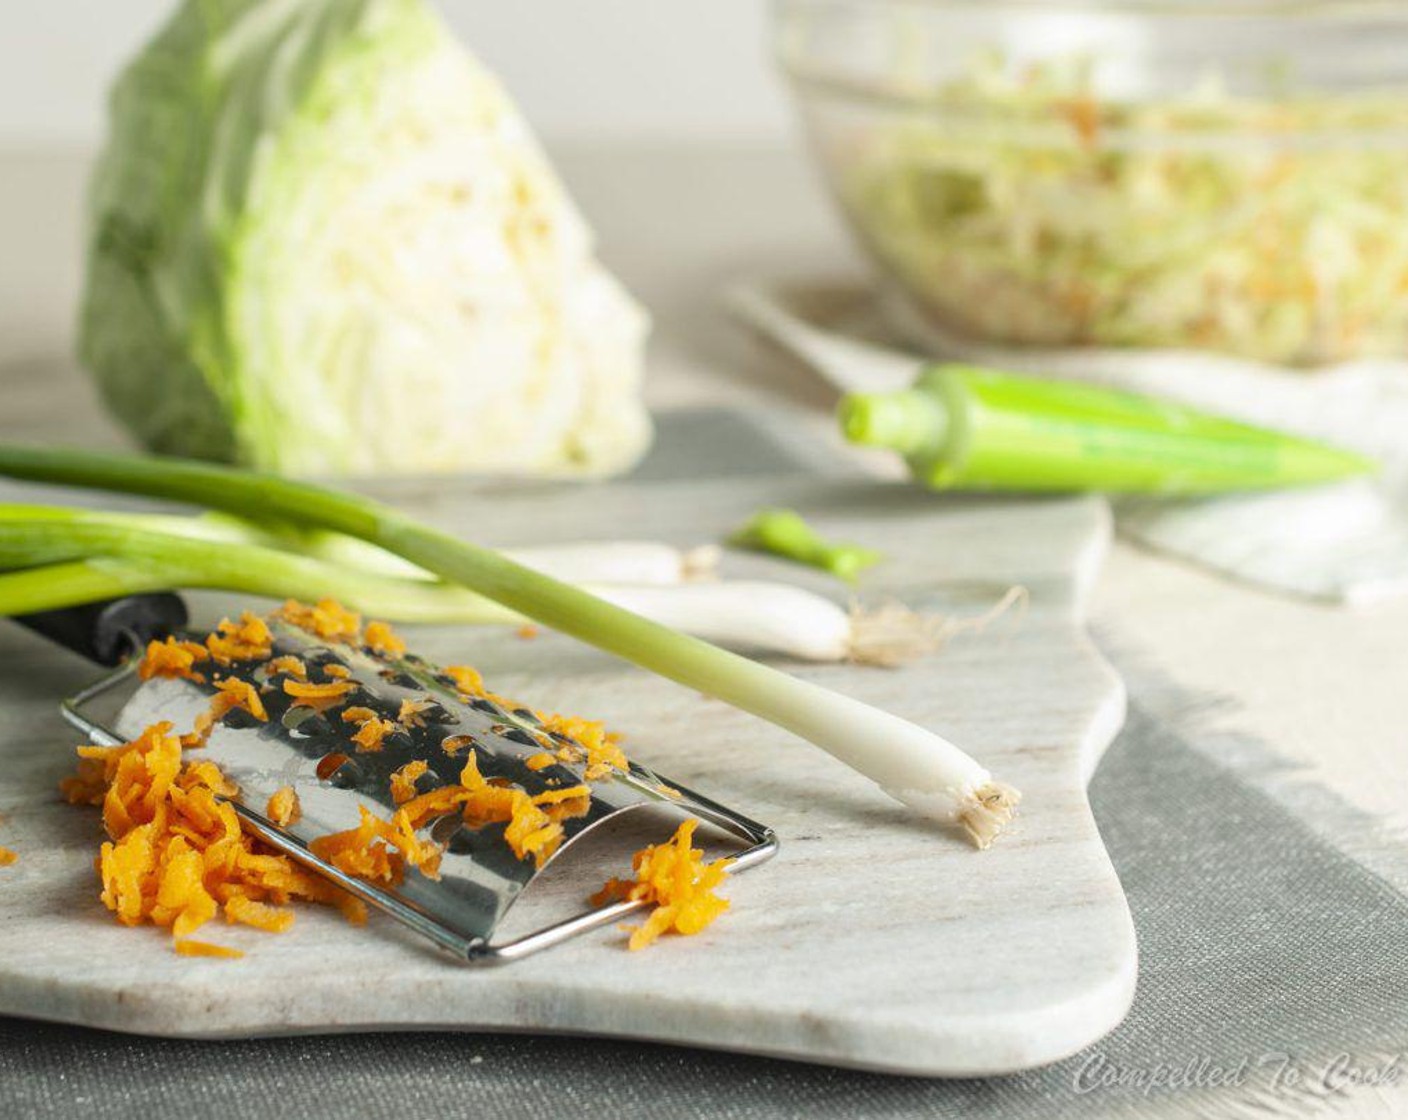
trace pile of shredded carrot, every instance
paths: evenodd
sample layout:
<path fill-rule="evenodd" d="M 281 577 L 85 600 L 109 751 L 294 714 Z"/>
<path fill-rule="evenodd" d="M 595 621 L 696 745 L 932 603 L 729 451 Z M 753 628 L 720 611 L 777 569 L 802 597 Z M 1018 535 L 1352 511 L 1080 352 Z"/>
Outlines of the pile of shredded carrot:
<path fill-rule="evenodd" d="M 295 918 L 287 904 L 296 897 L 339 907 L 353 922 L 366 920 L 363 904 L 285 856 L 270 852 L 243 830 L 232 806 L 220 799 L 236 792 L 213 762 L 183 760 L 181 742 L 168 723 L 157 723 L 127 744 L 113 747 L 81 746 L 78 774 L 61 782 L 61 791 L 71 803 L 100 805 L 109 840 L 102 844 L 98 861 L 103 903 L 125 925 L 149 923 L 172 930 L 176 951 L 190 955 L 238 956 L 239 951 L 191 940 L 190 935 L 223 910 L 224 920 L 274 932 L 286 930 Z"/>
<path fill-rule="evenodd" d="M 733 860 L 723 858 L 705 864 L 702 850 L 693 848 L 690 843 L 699 821 L 691 819 L 682 823 L 669 842 L 645 847 L 633 859 L 634 881 L 610 880 L 590 899 L 595 906 L 613 901 L 634 900 L 647 902 L 654 907 L 645 922 L 632 930 L 628 943 L 631 950 L 643 949 L 667 932 L 696 935 L 718 918 L 729 906 L 728 901 L 715 893 Z"/>

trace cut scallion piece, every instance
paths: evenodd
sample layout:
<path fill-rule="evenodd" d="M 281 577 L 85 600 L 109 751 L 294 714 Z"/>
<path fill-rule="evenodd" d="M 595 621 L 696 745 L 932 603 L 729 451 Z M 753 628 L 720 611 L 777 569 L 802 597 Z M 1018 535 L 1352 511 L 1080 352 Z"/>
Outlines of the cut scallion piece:
<path fill-rule="evenodd" d="M 883 560 L 883 553 L 855 543 L 827 541 L 795 511 L 788 509 L 767 509 L 758 512 L 744 525 L 730 536 L 728 543 L 736 547 L 769 553 L 826 571 L 849 583 L 854 583 L 862 572 Z"/>

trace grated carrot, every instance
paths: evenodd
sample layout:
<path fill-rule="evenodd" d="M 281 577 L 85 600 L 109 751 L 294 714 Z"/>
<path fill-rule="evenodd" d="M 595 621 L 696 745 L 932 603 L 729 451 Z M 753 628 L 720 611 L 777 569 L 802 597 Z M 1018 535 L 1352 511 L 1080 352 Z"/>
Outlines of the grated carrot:
<path fill-rule="evenodd" d="M 480 771 L 475 751 L 470 751 L 457 786 L 443 786 L 415 796 L 401 804 L 400 813 L 412 829 L 418 828 L 433 819 L 458 810 L 472 828 L 498 823 L 506 824 L 505 840 L 518 859 L 533 858 L 539 867 L 558 849 L 564 836 L 562 822 L 585 815 L 590 809 L 590 789 L 585 785 L 548 791 L 533 797 L 520 788 L 485 778 Z"/>
<path fill-rule="evenodd" d="M 139 678 L 145 681 L 157 677 L 181 678 L 199 682 L 204 682 L 204 675 L 193 670 L 193 666 L 209 659 L 207 648 L 198 643 L 168 637 L 162 640 L 154 639 L 148 643 L 145 652 L 137 667 Z"/>
<path fill-rule="evenodd" d="M 386 719 L 376 719 L 362 723 L 352 737 L 361 752 L 372 753 L 383 750 L 385 738 L 396 730 L 396 725 Z"/>
<path fill-rule="evenodd" d="M 429 878 L 438 879 L 442 848 L 430 841 L 422 841 L 415 836 L 415 827 L 404 810 L 397 810 L 389 821 L 378 818 L 364 806 L 358 805 L 361 821 L 357 827 L 317 838 L 309 845 L 313 854 L 345 872 L 369 880 L 396 883 L 401 881 L 406 866 L 414 867 Z"/>
<path fill-rule="evenodd" d="M 205 747 L 216 723 L 223 719 L 230 711 L 241 709 L 260 721 L 267 721 L 267 713 L 257 691 L 243 679 L 226 677 L 216 682 L 216 690 L 207 709 L 196 716 L 192 731 L 181 737 L 181 746 L 188 749 Z"/>
<path fill-rule="evenodd" d="M 289 679 L 283 682 L 283 691 L 294 699 L 293 707 L 306 707 L 322 712 L 342 701 L 358 688 L 357 683 L 350 681 L 338 681 L 323 683 L 302 682 Z"/>
<path fill-rule="evenodd" d="M 428 762 L 418 759 L 407 763 L 393 772 L 390 777 L 390 789 L 394 803 L 400 806 L 416 796 L 416 781 L 428 771 Z"/>
<path fill-rule="evenodd" d="M 590 790 L 585 785 L 562 791 L 547 791 L 534 797 L 520 789 L 494 783 L 484 778 L 479 769 L 476 752 L 470 751 L 461 774 L 460 784 L 464 791 L 463 812 L 466 822 L 474 826 L 506 822 L 505 840 L 519 860 L 531 856 L 539 867 L 558 849 L 564 836 L 562 821 L 587 814 L 590 807 Z"/>
<path fill-rule="evenodd" d="M 266 808 L 266 816 L 281 828 L 299 822 L 301 816 L 301 805 L 296 791 L 290 786 L 283 786 L 270 796 Z"/>
<path fill-rule="evenodd" d="M 244 661 L 268 658 L 272 650 L 272 635 L 265 620 L 245 610 L 238 624 L 222 618 L 215 632 L 207 636 L 205 644 L 211 658 L 219 664 L 227 665 L 235 661 Z"/>
<path fill-rule="evenodd" d="M 175 950 L 185 955 L 240 956 L 240 951 L 191 939 L 190 934 L 217 916 L 274 933 L 289 928 L 295 916 L 288 903 L 299 899 L 337 906 L 351 922 L 366 921 L 365 904 L 246 833 L 228 800 L 239 791 L 213 761 L 186 761 L 181 748 L 204 745 L 217 723 L 237 708 L 262 721 L 270 718 L 259 693 L 247 680 L 228 676 L 215 681 L 210 703 L 187 736 L 174 735 L 170 723 L 154 724 L 131 742 L 115 747 L 80 746 L 77 771 L 59 784 L 71 803 L 100 806 L 108 837 L 97 858 L 103 904 L 125 925 L 151 924 L 171 930 Z M 361 807 L 358 826 L 311 841 L 312 852 L 344 872 L 374 881 L 399 882 L 409 867 L 437 879 L 444 849 L 416 832 L 433 820 L 454 812 L 471 826 L 502 824 L 505 843 L 516 856 L 542 865 L 563 844 L 565 822 L 591 811 L 591 789 L 586 783 L 532 795 L 507 780 L 483 776 L 469 734 L 441 740 L 448 755 L 470 748 L 458 782 L 418 794 L 417 783 L 431 770 L 424 759 L 406 763 L 389 776 L 395 811 L 386 820 Z M 342 664 L 322 665 L 326 682 L 309 682 L 309 666 L 295 655 L 272 656 L 272 634 L 264 621 L 246 612 L 237 623 L 224 619 L 203 645 L 172 640 L 151 644 L 143 657 L 144 676 L 179 676 L 204 683 L 194 666 L 209 660 L 221 664 L 265 658 L 265 674 L 282 676 L 281 689 L 295 706 L 324 711 L 349 699 L 359 687 Z M 290 600 L 278 613 L 288 621 L 326 639 L 359 640 L 379 654 L 401 654 L 406 647 L 388 625 L 372 621 L 362 632 L 360 616 L 327 599 L 309 607 Z M 574 740 L 574 746 L 551 745 L 585 765 L 586 777 L 595 780 L 627 765 L 614 736 L 597 721 L 543 716 L 544 727 Z M 340 720 L 357 726 L 352 740 L 364 751 L 376 751 L 399 726 L 424 727 L 435 701 L 428 697 L 403 700 L 395 722 L 362 705 L 345 707 Z M 465 665 L 445 670 L 463 697 L 481 696 L 513 709 L 522 705 L 487 691 L 478 672 Z M 298 822 L 301 810 L 293 787 L 282 787 L 269 798 L 265 815 L 282 827 Z M 545 749 L 525 760 L 533 771 L 552 766 L 556 756 Z M 319 774 L 336 769 L 338 755 L 320 759 Z M 14 861 L 14 853 L 0 847 L 0 865 Z"/>
<path fill-rule="evenodd" d="M 544 729 L 571 738 L 584 749 L 586 768 L 583 775 L 589 780 L 600 780 L 615 771 L 626 771 L 630 765 L 619 745 L 619 736 L 607 731 L 600 721 L 557 715 L 540 715 Z M 565 761 L 579 761 L 574 750 L 559 751 L 559 757 L 566 753 Z"/>
<path fill-rule="evenodd" d="M 184 956 L 232 959 L 241 959 L 245 954 L 241 950 L 233 948 L 190 939 L 179 939 L 174 942 L 174 948 L 177 953 Z"/>
<path fill-rule="evenodd" d="M 291 655 L 283 655 L 267 662 L 265 667 L 269 675 L 284 673 L 299 681 L 307 681 L 307 669 L 305 663 L 298 657 Z"/>
<path fill-rule="evenodd" d="M 216 682 L 217 693 L 212 697 L 211 712 L 217 721 L 232 710 L 241 709 L 260 721 L 267 721 L 268 716 L 258 692 L 247 681 L 237 678 L 225 678 Z"/>
<path fill-rule="evenodd" d="M 473 697 L 482 697 L 485 693 L 485 688 L 482 676 L 477 670 L 468 666 L 450 666 L 444 669 L 445 675 L 451 678 L 457 691 L 463 694 Z"/>
<path fill-rule="evenodd" d="M 634 880 L 611 879 L 590 900 L 595 905 L 627 900 L 643 901 L 654 907 L 645 922 L 633 929 L 628 943 L 631 950 L 638 950 L 651 944 L 664 933 L 697 934 L 718 918 L 729 906 L 728 901 L 714 893 L 734 860 L 722 858 L 705 864 L 702 850 L 691 847 L 698 820 L 683 821 L 669 842 L 643 848 L 633 858 Z"/>
<path fill-rule="evenodd" d="M 343 607 L 333 599 L 326 598 L 311 607 L 290 598 L 278 612 L 284 620 L 319 637 L 356 644 L 360 639 L 361 625 L 360 615 Z"/>
<path fill-rule="evenodd" d="M 69 801 L 102 805 L 103 823 L 110 839 L 102 844 L 98 860 L 102 902 L 123 925 L 151 924 L 170 929 L 179 953 L 210 955 L 187 937 L 224 908 L 226 918 L 273 929 L 287 925 L 278 910 L 297 898 L 338 906 L 355 922 L 365 916 L 361 904 L 321 877 L 307 871 L 285 856 L 268 851 L 254 836 L 243 831 L 233 807 L 225 800 L 235 789 L 216 764 L 207 760 L 185 762 L 169 721 L 149 726 L 138 738 L 116 747 L 80 746 L 79 775 L 60 784 Z M 265 905 L 271 913 L 253 909 L 249 904 Z M 215 947 L 215 956 L 230 952 Z"/>
<path fill-rule="evenodd" d="M 270 905 L 266 903 L 255 901 L 243 895 L 235 895 L 226 900 L 223 908 L 226 918 L 231 921 L 243 924 L 268 932 L 284 932 L 291 927 L 295 919 L 294 912 L 287 907 Z"/>
<path fill-rule="evenodd" d="M 387 656 L 400 656 L 406 652 L 406 644 L 394 631 L 390 625 L 381 621 L 370 621 L 363 632 L 363 643 L 377 653 Z"/>
<path fill-rule="evenodd" d="M 411 728 L 422 728 L 426 726 L 425 713 L 435 706 L 431 700 L 413 699 L 408 698 L 402 701 L 398 713 L 397 722 L 404 727 Z"/>

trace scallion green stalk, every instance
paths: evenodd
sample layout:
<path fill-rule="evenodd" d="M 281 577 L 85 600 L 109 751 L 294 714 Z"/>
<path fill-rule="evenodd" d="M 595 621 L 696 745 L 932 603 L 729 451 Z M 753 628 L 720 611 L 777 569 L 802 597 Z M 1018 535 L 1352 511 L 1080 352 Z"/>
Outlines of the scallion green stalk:
<path fill-rule="evenodd" d="M 0 569 L 24 569 L 0 573 L 0 616 L 75 605 L 117 595 L 172 588 L 217 589 L 277 599 L 334 597 L 364 613 L 401 622 L 451 622 L 481 624 L 522 624 L 526 618 L 462 587 L 419 579 L 400 579 L 226 538 L 186 535 L 186 530 L 204 534 L 198 519 L 129 514 L 58 507 L 0 504 Z"/>
<path fill-rule="evenodd" d="M 757 715 L 814 743 L 876 782 L 881 788 L 925 817 L 960 824 L 979 847 L 989 843 L 1012 814 L 1018 795 L 946 739 L 899 717 L 662 626 L 514 562 L 494 552 L 457 539 L 372 500 L 307 483 L 200 462 L 115 455 L 89 451 L 0 445 L 0 472 L 14 478 L 140 494 L 218 508 L 258 522 L 272 518 L 347 534 L 381 547 L 451 583 L 470 589 L 522 615 Z"/>

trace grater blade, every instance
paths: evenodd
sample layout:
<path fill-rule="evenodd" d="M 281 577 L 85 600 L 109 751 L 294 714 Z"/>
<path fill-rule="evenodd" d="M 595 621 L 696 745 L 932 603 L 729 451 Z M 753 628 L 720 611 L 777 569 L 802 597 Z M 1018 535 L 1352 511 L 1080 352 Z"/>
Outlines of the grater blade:
<path fill-rule="evenodd" d="M 217 723 L 200 755 L 216 763 L 240 790 L 230 801 L 246 826 L 265 840 L 465 960 L 480 963 L 506 962 L 615 920 L 641 905 L 631 902 L 611 903 L 502 944 L 492 943 L 496 928 L 530 882 L 586 832 L 623 812 L 649 805 L 663 805 L 714 824 L 751 845 L 735 857 L 734 871 L 758 864 L 777 851 L 777 839 L 769 829 L 703 796 L 664 780 L 638 763 L 588 779 L 588 752 L 580 742 L 546 727 L 532 710 L 458 692 L 452 677 L 412 653 L 389 658 L 367 649 L 316 637 L 284 621 L 274 621 L 272 658 L 295 656 L 307 666 L 309 679 L 323 680 L 330 665 L 355 686 L 344 703 L 323 711 L 296 705 L 263 659 L 221 667 L 221 676 L 242 678 L 258 690 L 269 719 L 261 722 L 237 709 Z M 409 867 L 396 885 L 364 882 L 314 856 L 308 845 L 317 838 L 358 826 L 361 807 L 385 818 L 397 808 L 391 792 L 391 773 L 417 759 L 428 765 L 419 790 L 456 784 L 471 748 L 485 778 L 512 784 L 532 796 L 586 783 L 591 795 L 581 815 L 562 820 L 563 841 L 539 866 L 532 858 L 518 859 L 505 839 L 503 822 L 472 826 L 455 810 L 420 829 L 444 848 L 437 880 Z M 156 677 L 137 686 L 109 730 L 86 714 L 90 702 L 134 679 L 131 664 L 100 680 L 63 705 L 66 718 L 96 742 L 120 743 L 161 719 L 187 729 L 209 704 L 215 684 Z M 367 708 L 394 723 L 407 700 L 426 705 L 415 722 L 399 724 L 376 751 L 359 751 L 339 713 L 347 705 Z M 302 809 L 298 822 L 280 827 L 264 815 L 269 797 L 284 786 L 295 789 Z M 534 769 L 527 759 L 551 753 L 551 764 Z"/>

